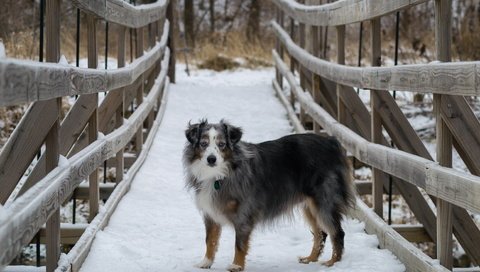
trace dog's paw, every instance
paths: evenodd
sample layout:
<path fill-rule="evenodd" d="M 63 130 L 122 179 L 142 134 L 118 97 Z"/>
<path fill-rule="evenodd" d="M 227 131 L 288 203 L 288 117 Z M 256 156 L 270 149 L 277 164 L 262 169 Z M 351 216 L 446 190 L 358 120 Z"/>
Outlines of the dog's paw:
<path fill-rule="evenodd" d="M 338 260 L 334 259 L 330 259 L 329 261 L 322 262 L 321 264 L 327 267 L 330 267 L 334 265 Z"/>
<path fill-rule="evenodd" d="M 243 267 L 240 266 L 235 264 L 232 264 L 227 267 L 227 271 L 234 272 L 236 272 L 243 271 Z"/>
<path fill-rule="evenodd" d="M 213 260 L 207 259 L 209 258 L 204 258 L 201 262 L 195 265 L 195 267 L 203 269 L 207 269 L 211 268 L 212 264 L 213 264 Z"/>
<path fill-rule="evenodd" d="M 299 257 L 298 259 L 299 263 L 305 264 L 309 264 L 310 262 L 314 262 L 319 261 L 312 258 L 309 256 L 306 257 Z"/>

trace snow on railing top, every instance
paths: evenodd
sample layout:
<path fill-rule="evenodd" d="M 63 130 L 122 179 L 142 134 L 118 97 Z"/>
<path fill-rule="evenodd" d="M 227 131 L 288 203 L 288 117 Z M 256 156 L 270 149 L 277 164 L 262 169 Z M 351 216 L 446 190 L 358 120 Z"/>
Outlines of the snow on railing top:
<path fill-rule="evenodd" d="M 139 76 L 151 67 L 159 60 L 163 53 L 167 44 L 169 29 L 169 23 L 167 19 L 164 25 L 163 33 L 160 42 L 140 58 L 136 59 L 129 65 L 125 67 L 117 69 L 105 70 L 71 67 L 67 67 L 63 64 L 43 63 L 32 61 L 4 58 L 0 58 L 0 106 L 5 106 L 50 99 L 65 96 L 89 94 L 108 91 L 127 86 L 134 82 Z"/>
<path fill-rule="evenodd" d="M 326 78 L 341 84 L 353 87 L 357 87 L 366 89 L 408 91 L 411 92 L 472 96 L 476 96 L 480 95 L 480 61 L 466 62 L 442 63 L 438 62 L 427 64 L 404 65 L 391 67 L 365 67 L 363 68 L 337 64 L 318 58 L 296 44 L 279 24 L 273 21 L 272 24 L 274 32 L 290 54 L 300 63 L 311 71 Z"/>
<path fill-rule="evenodd" d="M 421 4 L 429 0 L 366 0 L 362 1 L 354 0 L 342 0 L 327 4 L 314 6 L 310 6 L 299 3 L 293 0 L 274 0 L 274 3 L 284 11 L 288 16 L 292 17 L 299 22 L 310 25 L 323 26 L 332 26 L 349 24 L 371 19 L 392 13 L 414 5 Z"/>
<path fill-rule="evenodd" d="M 0 230 L 0 245 L 7 250 L 0 251 L 0 270 L 16 256 L 24 244 L 29 242 L 52 213 L 72 194 L 74 189 L 96 168 L 100 166 L 105 160 L 113 156 L 126 145 L 142 125 L 154 107 L 167 79 L 170 50 L 166 48 L 160 71 L 151 92 L 124 124 L 113 132 L 97 140 L 70 158 L 67 163 L 60 165 L 49 173 L 33 187 L 3 210 L 0 214 L 1 223 Z M 160 106 L 165 107 L 165 103 Z"/>
<path fill-rule="evenodd" d="M 136 28 L 142 27 L 154 22 L 164 17 L 165 15 L 168 0 L 158 0 L 154 3 L 136 6 L 131 5 L 127 2 L 120 0 L 72 0 L 73 4 L 85 12 L 96 15 L 109 22 L 119 24 L 127 27 Z"/>

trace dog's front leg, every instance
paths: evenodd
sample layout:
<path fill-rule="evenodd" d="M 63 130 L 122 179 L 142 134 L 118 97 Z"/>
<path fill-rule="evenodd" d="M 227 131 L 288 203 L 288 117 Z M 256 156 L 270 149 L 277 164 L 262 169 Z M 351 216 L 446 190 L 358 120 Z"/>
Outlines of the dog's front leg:
<path fill-rule="evenodd" d="M 233 263 L 226 270 L 233 272 L 243 271 L 245 267 L 245 262 L 246 256 L 248 252 L 249 246 L 249 241 L 253 226 L 247 226 L 244 225 L 240 226 L 235 226 L 236 237 L 235 246 L 235 253 Z"/>
<path fill-rule="evenodd" d="M 204 220 L 206 232 L 206 251 L 204 259 L 200 263 L 195 266 L 205 269 L 209 269 L 213 263 L 218 246 L 218 242 L 221 234 L 221 225 L 216 223 L 209 217 L 205 215 Z"/>

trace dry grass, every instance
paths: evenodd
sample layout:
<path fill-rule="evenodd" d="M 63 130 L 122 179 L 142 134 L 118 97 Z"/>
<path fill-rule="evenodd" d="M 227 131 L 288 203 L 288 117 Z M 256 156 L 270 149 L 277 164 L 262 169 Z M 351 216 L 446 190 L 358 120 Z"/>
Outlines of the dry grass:
<path fill-rule="evenodd" d="M 217 70 L 231 69 L 242 66 L 243 67 L 254 68 L 274 65 L 271 63 L 271 50 L 274 45 L 273 37 L 265 37 L 260 40 L 252 42 L 248 42 L 243 32 L 237 31 L 232 31 L 225 35 L 220 33 L 206 34 L 200 35 L 197 41 L 195 50 L 189 50 L 187 54 L 179 53 L 177 60 L 181 62 L 185 61 L 186 56 L 188 61 L 198 65 L 199 68 L 205 68 Z M 177 44 L 184 45 L 183 40 Z"/>

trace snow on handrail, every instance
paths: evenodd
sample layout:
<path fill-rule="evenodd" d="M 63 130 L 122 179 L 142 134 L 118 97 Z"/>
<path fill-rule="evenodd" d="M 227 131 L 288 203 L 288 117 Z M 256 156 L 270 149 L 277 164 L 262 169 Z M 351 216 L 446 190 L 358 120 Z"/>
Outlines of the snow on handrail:
<path fill-rule="evenodd" d="M 416 5 L 429 1 L 427 0 L 365 0 L 361 1 L 357 0 L 342 0 L 327 4 L 322 5 L 310 6 L 299 3 L 293 0 L 274 0 L 274 3 L 284 11 L 289 16 L 298 21 L 309 25 L 324 26 L 333 26 L 342 25 L 364 21 L 386 15 Z"/>
<path fill-rule="evenodd" d="M 89 94 L 108 91 L 116 89 L 130 85 L 142 74 L 158 61 L 162 55 L 166 47 L 169 33 L 169 23 L 167 20 L 164 25 L 163 33 L 159 43 L 141 57 L 135 60 L 129 65 L 123 68 L 107 70 L 69 67 L 62 64 L 48 63 L 38 63 L 40 62 L 4 58 L 0 58 L 0 106 L 6 106 L 43 100 L 66 96 Z"/>
<path fill-rule="evenodd" d="M 165 17 L 166 8 L 169 0 L 157 0 L 156 3 L 134 6 L 125 1 L 119 0 L 72 0 L 73 4 L 85 12 L 95 15 L 107 21 L 132 28 L 137 28 L 145 26 L 158 20 Z"/>
<path fill-rule="evenodd" d="M 415 92 L 470 96 L 476 96 L 480 95 L 480 61 L 464 62 L 420 64 L 408 65 L 403 65 L 391 67 L 354 67 L 333 63 L 316 57 L 299 46 L 293 41 L 285 30 L 277 23 L 273 21 L 272 26 L 276 35 L 285 47 L 291 56 L 295 58 L 298 62 L 311 71 L 328 79 L 347 86 L 378 90 L 391 90 Z"/>
<path fill-rule="evenodd" d="M 480 177 L 458 171 L 454 169 L 441 166 L 437 163 L 415 155 L 399 150 L 390 148 L 382 145 L 369 142 L 330 116 L 322 107 L 318 105 L 308 93 L 304 92 L 289 70 L 286 64 L 282 60 L 274 49 L 272 53 L 277 67 L 280 72 L 288 81 L 295 96 L 306 112 L 330 134 L 335 136 L 341 142 L 343 147 L 361 161 L 394 176 L 398 177 L 423 189 L 429 194 L 437 197 L 459 206 L 475 212 L 480 212 L 480 181 Z"/>
<path fill-rule="evenodd" d="M 3 248 L 0 252 L 0 270 L 4 266 L 9 264 L 11 260 L 16 257 L 23 245 L 28 243 L 53 212 L 72 194 L 74 190 L 92 171 L 100 166 L 104 161 L 113 156 L 128 143 L 142 125 L 155 105 L 167 78 L 170 50 L 166 48 L 160 72 L 150 92 L 138 108 L 122 126 L 104 137 L 97 140 L 81 151 L 70 158 L 68 162 L 59 166 L 49 173 L 33 187 L 3 210 L 0 220 L 0 244 Z M 165 107 L 165 103 L 160 106 Z"/>

